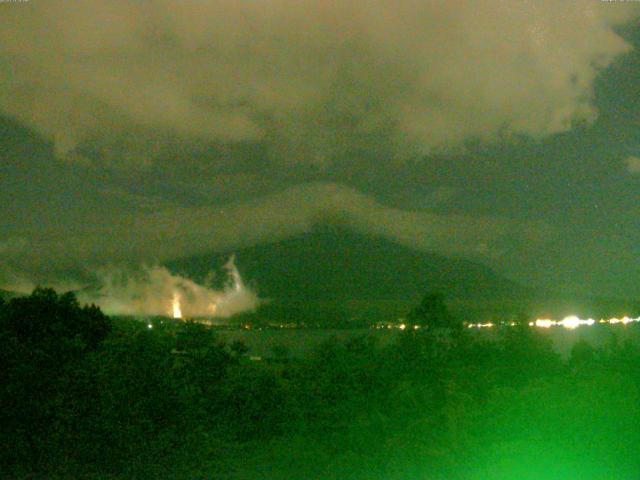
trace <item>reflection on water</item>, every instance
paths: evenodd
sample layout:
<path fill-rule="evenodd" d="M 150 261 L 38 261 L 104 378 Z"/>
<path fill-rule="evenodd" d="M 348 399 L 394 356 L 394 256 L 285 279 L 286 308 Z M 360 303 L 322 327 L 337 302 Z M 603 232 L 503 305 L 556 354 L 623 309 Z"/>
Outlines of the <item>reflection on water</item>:
<path fill-rule="evenodd" d="M 220 335 L 227 341 L 241 340 L 249 347 L 249 355 L 263 357 L 272 357 L 275 349 L 285 347 L 291 357 L 300 357 L 308 354 L 324 341 L 334 338 L 338 340 L 345 340 L 359 336 L 373 336 L 383 345 L 387 344 L 404 332 L 398 329 L 286 329 L 244 330 L 220 330 Z M 622 343 L 628 340 L 640 344 L 640 324 L 602 324 L 596 322 L 593 326 L 586 328 L 539 328 L 535 330 L 550 338 L 559 353 L 564 357 L 568 356 L 574 344 L 580 341 L 584 341 L 595 347 L 601 347 L 614 342 Z M 470 334 L 488 339 L 497 338 L 503 328 L 509 328 L 509 326 L 496 326 L 489 328 L 469 329 Z"/>

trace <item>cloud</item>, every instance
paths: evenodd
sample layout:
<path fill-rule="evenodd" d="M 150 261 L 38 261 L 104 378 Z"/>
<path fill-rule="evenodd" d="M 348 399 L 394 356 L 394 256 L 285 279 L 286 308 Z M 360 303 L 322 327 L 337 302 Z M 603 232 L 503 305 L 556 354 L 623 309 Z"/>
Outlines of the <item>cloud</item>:
<path fill-rule="evenodd" d="M 11 116 L 51 141 L 60 159 L 93 163 L 68 165 L 64 171 L 85 176 L 70 187 L 52 185 L 55 175 L 30 190 L 30 203 L 9 208 L 0 242 L 2 270 L 37 280 L 115 263 L 155 265 L 173 258 L 286 238 L 309 230 L 317 221 L 338 221 L 362 233 L 378 234 L 416 248 L 447 254 L 495 259 L 543 244 L 556 234 L 550 225 L 506 218 L 429 214 L 464 193 L 443 189 L 416 203 L 412 191 L 396 203 L 416 210 L 394 208 L 343 184 L 309 182 L 328 179 L 372 190 L 374 176 L 378 193 L 387 187 L 386 178 L 406 161 L 430 152 L 461 148 L 468 139 L 493 140 L 514 135 L 541 137 L 569 129 L 577 122 L 592 122 L 597 116 L 592 94 L 597 74 L 631 49 L 616 28 L 637 18 L 638 6 L 628 2 L 529 0 L 517 2 L 478 0 L 443 1 L 395 0 L 328 2 L 321 0 L 199 0 L 131 2 L 126 0 L 0 3 L 0 115 Z M 20 152 L 20 163 L 45 161 Z M 424 198 L 423 184 L 414 181 L 414 190 Z M 391 181 L 387 190 L 406 188 Z"/>
<path fill-rule="evenodd" d="M 625 161 L 627 169 L 628 172 L 632 174 L 640 174 L 640 158 L 635 156 L 629 156 Z"/>
<path fill-rule="evenodd" d="M 500 256 L 506 247 L 513 250 L 534 249 L 554 238 L 555 229 L 546 224 L 498 218 L 460 215 L 438 215 L 420 211 L 401 210 L 383 205 L 371 197 L 346 186 L 332 183 L 308 183 L 253 200 L 212 207 L 164 209 L 151 214 L 146 213 L 118 217 L 112 220 L 98 219 L 95 224 L 51 227 L 23 235 L 29 241 L 15 242 L 0 254 L 5 268 L 32 274 L 38 278 L 59 276 L 75 269 L 91 269 L 111 264 L 159 264 L 165 261 L 189 255 L 204 254 L 214 251 L 225 251 L 262 242 L 278 240 L 306 232 L 319 222 L 338 222 L 358 232 L 383 236 L 414 248 L 450 255 L 462 255 L 487 259 Z"/>
<path fill-rule="evenodd" d="M 69 2 L 53 0 L 18 5 L 7 3 L 0 5 L 0 112 L 17 118 L 53 141 L 60 157 L 73 157 L 84 151 L 111 163 L 144 164 L 182 144 L 261 144 L 274 163 L 304 162 L 324 166 L 369 155 L 379 158 L 400 159 L 458 145 L 470 138 L 489 139 L 513 133 L 538 137 L 566 130 L 576 121 L 594 121 L 593 84 L 597 73 L 630 47 L 613 28 L 634 18 L 639 10 L 627 2 L 532 0 L 516 2 L 481 0 L 442 1 L 398 0 L 330 2 L 319 0 L 210 0 L 132 2 L 125 0 Z"/>

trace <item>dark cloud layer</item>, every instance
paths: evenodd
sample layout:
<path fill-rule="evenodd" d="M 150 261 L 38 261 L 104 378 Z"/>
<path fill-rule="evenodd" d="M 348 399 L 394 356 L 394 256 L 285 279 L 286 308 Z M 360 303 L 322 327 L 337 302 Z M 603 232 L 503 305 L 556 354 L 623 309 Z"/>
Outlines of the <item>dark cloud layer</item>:
<path fill-rule="evenodd" d="M 0 245 L 1 253 L 8 265 L 15 265 L 14 270 L 38 272 L 49 269 L 54 273 L 72 269 L 79 264 L 97 266 L 108 262 L 130 263 L 134 261 L 161 262 L 185 255 L 227 250 L 240 246 L 281 239 L 305 232 L 319 222 L 339 222 L 357 231 L 385 236 L 408 246 L 455 255 L 490 257 L 500 254 L 501 238 L 519 238 L 530 247 L 543 245 L 553 230 L 550 226 L 534 222 L 519 222 L 490 217 L 478 218 L 461 215 L 445 217 L 421 211 L 408 211 L 385 207 L 369 197 L 349 188 L 335 184 L 304 184 L 257 200 L 212 207 L 160 209 L 152 214 L 122 215 L 113 221 L 105 221 L 98 225 L 78 226 L 71 232 L 67 225 L 51 226 L 30 232 L 28 236 L 9 239 Z M 546 232 L 547 237 L 540 235 L 541 230 Z"/>

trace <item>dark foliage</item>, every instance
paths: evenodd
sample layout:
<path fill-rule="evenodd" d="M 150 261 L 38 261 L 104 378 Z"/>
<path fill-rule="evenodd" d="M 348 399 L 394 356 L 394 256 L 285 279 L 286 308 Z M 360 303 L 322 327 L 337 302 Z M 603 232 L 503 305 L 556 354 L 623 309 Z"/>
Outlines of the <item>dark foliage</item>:
<path fill-rule="evenodd" d="M 438 293 L 428 292 L 422 299 L 419 305 L 412 310 L 406 318 L 410 323 L 433 328 L 437 328 L 460 329 L 462 326 L 461 322 L 450 313 L 445 303 L 444 295 Z"/>
<path fill-rule="evenodd" d="M 328 340 L 306 358 L 296 358 L 276 344 L 273 359 L 255 362 L 247 355 L 246 344 L 225 344 L 211 329 L 196 323 L 155 323 L 152 329 L 135 320 L 119 319 L 111 325 L 95 308 L 79 306 L 73 297 L 39 289 L 30 297 L 1 306 L 0 358 L 2 362 L 0 471 L 5 478 L 137 478 L 274 480 L 294 479 L 431 480 L 603 478 L 637 479 L 640 466 L 634 447 L 640 442 L 640 349 L 631 344 L 614 344 L 598 349 L 580 342 L 566 361 L 557 355 L 548 339 L 522 325 L 488 341 L 462 330 L 454 335 L 436 335 L 428 328 L 404 333 L 391 343 L 379 344 L 374 336 L 357 336 L 345 341 Z"/>
<path fill-rule="evenodd" d="M 14 462 L 34 466 L 48 463 L 50 453 L 48 446 L 52 434 L 57 427 L 58 403 L 64 379 L 74 371 L 74 366 L 86 356 L 97 349 L 110 332 L 110 321 L 96 306 L 80 306 L 72 293 L 60 295 L 50 289 L 37 288 L 30 296 L 12 299 L 0 309 L 0 364 L 2 368 L 0 380 L 0 422 L 2 429 L 0 436 L 0 459 L 3 465 Z"/>
<path fill-rule="evenodd" d="M 14 336 L 22 343 L 34 345 L 52 344 L 64 340 L 79 340 L 86 348 L 95 349 L 110 331 L 110 323 L 107 317 L 95 306 L 80 306 L 73 293 L 66 293 L 59 296 L 53 289 L 41 288 L 36 288 L 30 296 L 14 298 L 6 306 L 0 319 L 0 330 Z"/>

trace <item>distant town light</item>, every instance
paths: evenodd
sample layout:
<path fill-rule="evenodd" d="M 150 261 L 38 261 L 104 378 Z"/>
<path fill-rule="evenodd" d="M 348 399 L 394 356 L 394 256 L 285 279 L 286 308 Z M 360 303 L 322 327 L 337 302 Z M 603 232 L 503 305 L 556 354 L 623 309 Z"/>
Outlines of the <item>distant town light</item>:
<path fill-rule="evenodd" d="M 536 327 L 545 328 L 551 328 L 549 327 L 554 326 L 558 323 L 556 321 L 548 319 L 538 319 L 534 322 Z"/>
<path fill-rule="evenodd" d="M 489 322 L 485 323 L 475 323 L 468 324 L 468 328 L 491 328 L 495 325 L 493 324 L 495 323 Z"/>
<path fill-rule="evenodd" d="M 529 327 L 548 328 L 559 326 L 572 330 L 582 325 L 591 326 L 597 323 L 602 324 L 610 324 L 612 325 L 621 323 L 625 325 L 632 323 L 640 323 L 640 317 L 636 318 L 632 318 L 625 316 L 622 318 L 601 319 L 597 321 L 592 318 L 582 319 L 574 315 L 566 317 L 559 321 L 543 318 L 528 322 Z M 495 325 L 492 321 L 485 323 L 470 323 L 466 324 L 466 328 L 471 329 L 491 328 Z M 513 327 L 518 324 L 512 321 L 510 322 L 500 322 L 499 325 Z"/>
<path fill-rule="evenodd" d="M 582 320 L 581 320 L 576 316 L 567 316 L 557 324 L 569 329 L 574 329 L 581 325 L 582 324 Z"/>

